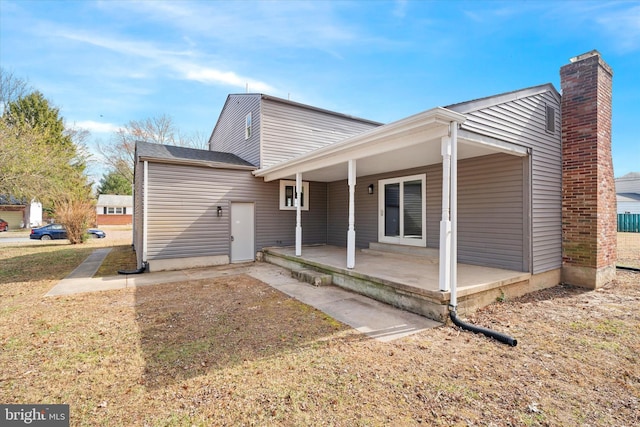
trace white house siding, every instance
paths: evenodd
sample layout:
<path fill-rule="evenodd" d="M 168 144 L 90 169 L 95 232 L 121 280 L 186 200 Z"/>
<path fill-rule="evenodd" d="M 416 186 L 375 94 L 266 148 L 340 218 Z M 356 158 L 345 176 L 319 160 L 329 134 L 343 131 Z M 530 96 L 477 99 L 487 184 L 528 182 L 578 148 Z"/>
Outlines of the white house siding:
<path fill-rule="evenodd" d="M 237 95 L 229 95 L 210 138 L 209 147 L 210 151 L 217 151 L 235 154 L 244 160 L 256 166 L 260 165 L 260 135 L 261 117 L 260 112 L 261 94 L 239 94 Z M 245 121 L 248 113 L 252 113 L 252 134 L 250 138 L 245 139 Z"/>
<path fill-rule="evenodd" d="M 458 161 L 458 261 L 465 263 L 524 271 L 528 271 L 527 255 L 523 246 L 526 223 L 523 172 L 525 159 L 504 154 L 497 154 Z M 426 173 L 426 183 L 427 247 L 439 248 L 439 227 L 442 211 L 442 170 L 441 163 L 424 167 L 371 176 L 358 177 L 355 196 L 356 216 L 356 246 L 361 248 L 378 241 L 378 180 L 382 179 Z M 328 219 L 327 244 L 339 246 L 346 246 L 348 191 L 346 181 L 337 181 L 328 184 Z M 374 184 L 375 194 L 369 195 L 367 190 L 368 184 Z"/>
<path fill-rule="evenodd" d="M 532 273 L 539 273 L 561 267 L 561 179 L 562 175 L 560 125 L 560 97 L 549 85 L 550 90 L 540 90 L 533 94 L 475 110 L 473 110 L 473 102 L 447 107 L 467 115 L 467 120 L 462 127 L 466 129 L 519 145 L 531 148 L 531 210 L 532 224 L 531 229 Z M 546 131 L 546 105 L 555 106 L 555 132 L 551 133 Z"/>
<path fill-rule="evenodd" d="M 627 213 L 632 214 L 640 214 L 640 195 L 638 198 L 639 200 L 632 200 L 628 197 L 618 195 L 617 206 L 617 214 L 623 214 Z"/>
<path fill-rule="evenodd" d="M 295 211 L 281 211 L 278 204 L 279 182 L 266 183 L 252 175 L 250 171 L 244 171 L 158 163 L 149 162 L 148 215 L 148 260 L 228 255 L 230 250 L 230 232 L 229 215 L 231 202 L 254 202 L 256 219 L 255 251 L 267 246 L 295 244 Z M 304 244 L 324 243 L 326 239 L 326 185 L 321 183 L 310 183 L 310 210 L 302 212 Z M 216 215 L 217 206 L 222 206 L 222 217 Z"/>
<path fill-rule="evenodd" d="M 300 155 L 363 132 L 378 126 L 378 124 L 327 112 L 294 104 L 283 102 L 269 98 L 264 98 L 262 105 L 262 124 L 261 128 L 262 146 L 262 168 L 271 166 L 285 160 L 291 159 Z"/>

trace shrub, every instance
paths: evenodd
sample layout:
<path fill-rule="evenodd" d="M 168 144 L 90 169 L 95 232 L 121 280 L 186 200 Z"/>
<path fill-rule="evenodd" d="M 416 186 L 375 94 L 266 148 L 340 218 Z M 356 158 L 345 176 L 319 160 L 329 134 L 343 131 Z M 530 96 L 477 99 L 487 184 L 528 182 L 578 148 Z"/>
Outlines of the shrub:
<path fill-rule="evenodd" d="M 95 207 L 93 201 L 89 200 L 77 200 L 66 198 L 56 202 L 55 211 L 55 215 L 56 221 L 64 224 L 67 232 L 67 236 L 71 244 L 83 243 L 87 238 L 86 230 L 93 222 L 95 215 Z"/>

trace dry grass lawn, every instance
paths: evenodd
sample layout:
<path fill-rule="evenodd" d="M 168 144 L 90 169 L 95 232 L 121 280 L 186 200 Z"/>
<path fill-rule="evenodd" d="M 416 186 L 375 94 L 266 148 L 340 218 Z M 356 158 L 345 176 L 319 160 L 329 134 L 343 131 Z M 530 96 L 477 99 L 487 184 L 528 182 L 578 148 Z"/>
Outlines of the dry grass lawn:
<path fill-rule="evenodd" d="M 640 272 L 619 271 L 617 280 L 596 292 L 562 286 L 489 306 L 467 320 L 508 333 L 519 339 L 515 349 L 451 327 L 440 327 L 388 344 L 365 338 L 342 324 L 246 275 L 52 298 L 42 296 L 97 246 L 109 243 L 121 246 L 108 258 L 104 275 L 132 256 L 125 243 L 114 241 L 91 241 L 88 246 L 50 245 L 0 246 L 0 403 L 69 403 L 72 426 L 333 425 L 337 426 L 380 425 L 491 425 L 495 426 L 550 425 L 632 426 L 640 424 Z M 640 260 L 640 250 L 630 257 Z"/>

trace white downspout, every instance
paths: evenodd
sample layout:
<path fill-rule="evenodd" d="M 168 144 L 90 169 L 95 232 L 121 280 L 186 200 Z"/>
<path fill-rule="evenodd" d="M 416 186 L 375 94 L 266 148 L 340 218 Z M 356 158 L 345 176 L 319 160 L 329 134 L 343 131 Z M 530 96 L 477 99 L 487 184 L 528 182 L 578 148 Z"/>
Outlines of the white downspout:
<path fill-rule="evenodd" d="M 143 264 L 147 262 L 148 242 L 148 161 L 144 161 L 143 176 L 143 239 L 142 256 L 142 260 Z"/>
<path fill-rule="evenodd" d="M 355 236 L 356 238 L 355 229 L 355 196 L 356 174 L 356 161 L 351 158 L 348 162 L 348 175 L 349 197 L 348 227 L 347 240 L 347 268 L 351 269 L 355 267 Z"/>
<path fill-rule="evenodd" d="M 450 272 L 451 278 L 451 294 L 450 305 L 455 310 L 457 306 L 457 195 L 457 147 L 458 143 L 457 138 L 458 122 L 450 122 L 451 136 L 451 200 L 450 204 L 451 208 L 451 255 L 450 263 L 451 268 Z"/>
<path fill-rule="evenodd" d="M 446 292 L 450 291 L 451 277 L 450 259 L 451 249 L 451 231 L 450 208 L 450 193 L 451 171 L 451 136 L 444 136 L 441 141 L 442 164 L 443 168 L 442 179 L 442 213 L 440 225 L 439 269 L 439 291 Z"/>
<path fill-rule="evenodd" d="M 296 173 L 296 186 L 295 190 L 296 192 L 295 196 L 296 216 L 295 241 L 295 256 L 301 256 L 302 239 L 301 212 L 301 204 L 302 182 L 302 177 L 301 173 Z"/>

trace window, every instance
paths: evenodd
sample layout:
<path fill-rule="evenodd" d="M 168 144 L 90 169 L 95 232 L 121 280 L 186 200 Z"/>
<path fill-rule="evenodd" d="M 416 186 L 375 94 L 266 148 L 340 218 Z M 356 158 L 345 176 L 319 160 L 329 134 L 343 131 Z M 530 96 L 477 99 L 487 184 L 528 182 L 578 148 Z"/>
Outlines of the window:
<path fill-rule="evenodd" d="M 105 214 L 117 214 L 119 215 L 126 214 L 126 207 L 104 207 L 103 212 Z"/>
<path fill-rule="evenodd" d="M 280 182 L 280 210 L 296 210 L 296 204 L 295 206 L 296 196 L 295 189 L 296 181 L 282 180 Z M 309 210 L 309 183 L 302 181 L 302 191 L 300 199 L 301 201 L 301 210 Z"/>
<path fill-rule="evenodd" d="M 556 126 L 555 125 L 555 110 L 553 106 L 547 105 L 546 106 L 546 131 L 551 133 L 555 133 Z"/>
<path fill-rule="evenodd" d="M 251 137 L 252 133 L 252 116 L 251 112 L 249 112 L 246 117 L 245 122 L 245 139 L 249 139 Z"/>

